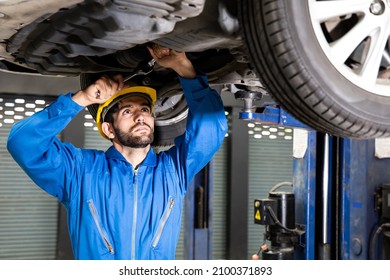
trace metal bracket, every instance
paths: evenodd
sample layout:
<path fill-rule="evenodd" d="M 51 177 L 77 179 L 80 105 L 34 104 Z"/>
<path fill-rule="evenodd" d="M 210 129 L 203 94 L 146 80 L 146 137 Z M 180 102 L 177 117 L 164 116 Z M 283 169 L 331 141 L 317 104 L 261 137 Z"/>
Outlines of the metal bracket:
<path fill-rule="evenodd" d="M 254 106 L 254 102 L 262 98 L 262 92 L 244 91 L 239 91 L 235 93 L 235 99 L 240 99 L 244 101 L 244 106 L 243 110 L 239 114 L 239 119 L 257 122 L 261 122 L 262 124 L 279 125 L 286 127 L 296 127 L 308 129 L 312 129 L 305 124 L 304 124 L 293 117 L 283 109 L 279 106 L 274 103 L 272 104 L 263 104 L 263 106 L 259 107 Z"/>
<path fill-rule="evenodd" d="M 283 109 L 279 107 L 273 106 L 269 106 L 256 107 L 256 111 L 252 112 L 248 111 L 243 111 L 239 113 L 239 118 L 247 121 L 251 121 L 260 122 L 264 124 L 280 125 L 286 127 L 296 127 L 300 128 L 311 129 L 310 127 L 304 124 L 293 117 Z"/>

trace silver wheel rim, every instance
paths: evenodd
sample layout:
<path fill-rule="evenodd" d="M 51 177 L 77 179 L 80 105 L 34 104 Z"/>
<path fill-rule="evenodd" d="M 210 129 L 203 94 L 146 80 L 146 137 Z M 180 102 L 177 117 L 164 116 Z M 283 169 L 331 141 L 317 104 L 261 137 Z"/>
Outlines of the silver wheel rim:
<path fill-rule="evenodd" d="M 309 0 L 309 5 L 310 19 L 318 42 L 327 58 L 332 64 L 344 77 L 357 86 L 376 95 L 390 97 L 390 0 Z M 340 29 L 338 33 L 334 32 L 336 27 Z"/>

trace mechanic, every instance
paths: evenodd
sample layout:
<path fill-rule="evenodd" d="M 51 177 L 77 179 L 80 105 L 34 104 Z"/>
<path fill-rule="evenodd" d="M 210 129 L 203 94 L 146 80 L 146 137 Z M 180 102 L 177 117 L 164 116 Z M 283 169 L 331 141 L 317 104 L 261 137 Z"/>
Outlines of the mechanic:
<path fill-rule="evenodd" d="M 7 148 L 16 161 L 38 186 L 55 197 L 66 207 L 68 216 L 68 226 L 75 259 L 174 259 L 175 252 L 180 230 L 181 213 L 184 196 L 192 179 L 210 160 L 222 143 L 227 130 L 227 125 L 222 101 L 218 93 L 209 87 L 206 75 L 196 72 L 186 54 L 160 47 L 148 48 L 156 63 L 163 67 L 172 69 L 178 74 L 189 109 L 185 134 L 175 139 L 175 145 L 167 151 L 156 154 L 151 147 L 154 125 L 153 109 L 156 98 L 155 90 L 149 87 L 125 85 L 121 74 L 112 78 L 103 76 L 84 90 L 59 96 L 57 100 L 43 110 L 15 124 L 11 131 L 8 139 Z M 100 104 L 96 120 L 99 130 L 104 137 L 111 140 L 113 145 L 105 152 L 101 151 L 77 148 L 69 143 L 63 143 L 56 137 L 79 112 L 89 105 L 96 103 Z"/>

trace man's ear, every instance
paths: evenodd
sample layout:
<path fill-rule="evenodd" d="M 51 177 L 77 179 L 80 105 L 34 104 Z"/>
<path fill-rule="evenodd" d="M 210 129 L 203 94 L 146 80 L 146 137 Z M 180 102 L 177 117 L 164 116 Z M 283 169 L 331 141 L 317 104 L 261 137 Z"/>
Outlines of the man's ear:
<path fill-rule="evenodd" d="M 112 123 L 107 122 L 103 122 L 102 125 L 102 130 L 105 135 L 111 140 L 115 138 L 115 133 L 113 128 L 111 124 Z"/>

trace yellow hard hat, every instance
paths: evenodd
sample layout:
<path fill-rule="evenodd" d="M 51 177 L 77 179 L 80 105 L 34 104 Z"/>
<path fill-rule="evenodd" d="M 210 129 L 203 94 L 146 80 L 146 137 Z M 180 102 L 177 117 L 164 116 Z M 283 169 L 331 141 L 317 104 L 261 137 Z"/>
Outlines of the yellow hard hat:
<path fill-rule="evenodd" d="M 143 86 L 133 86 L 124 89 L 120 91 L 115 94 L 109 99 L 104 103 L 99 105 L 97 109 L 96 115 L 90 111 L 92 115 L 96 121 L 99 132 L 103 137 L 109 140 L 109 138 L 103 133 L 102 128 L 102 124 L 105 120 L 108 111 L 115 105 L 120 101 L 131 96 L 139 96 L 145 98 L 149 103 L 152 111 L 154 110 L 154 106 L 156 99 L 156 90 L 152 88 Z"/>

